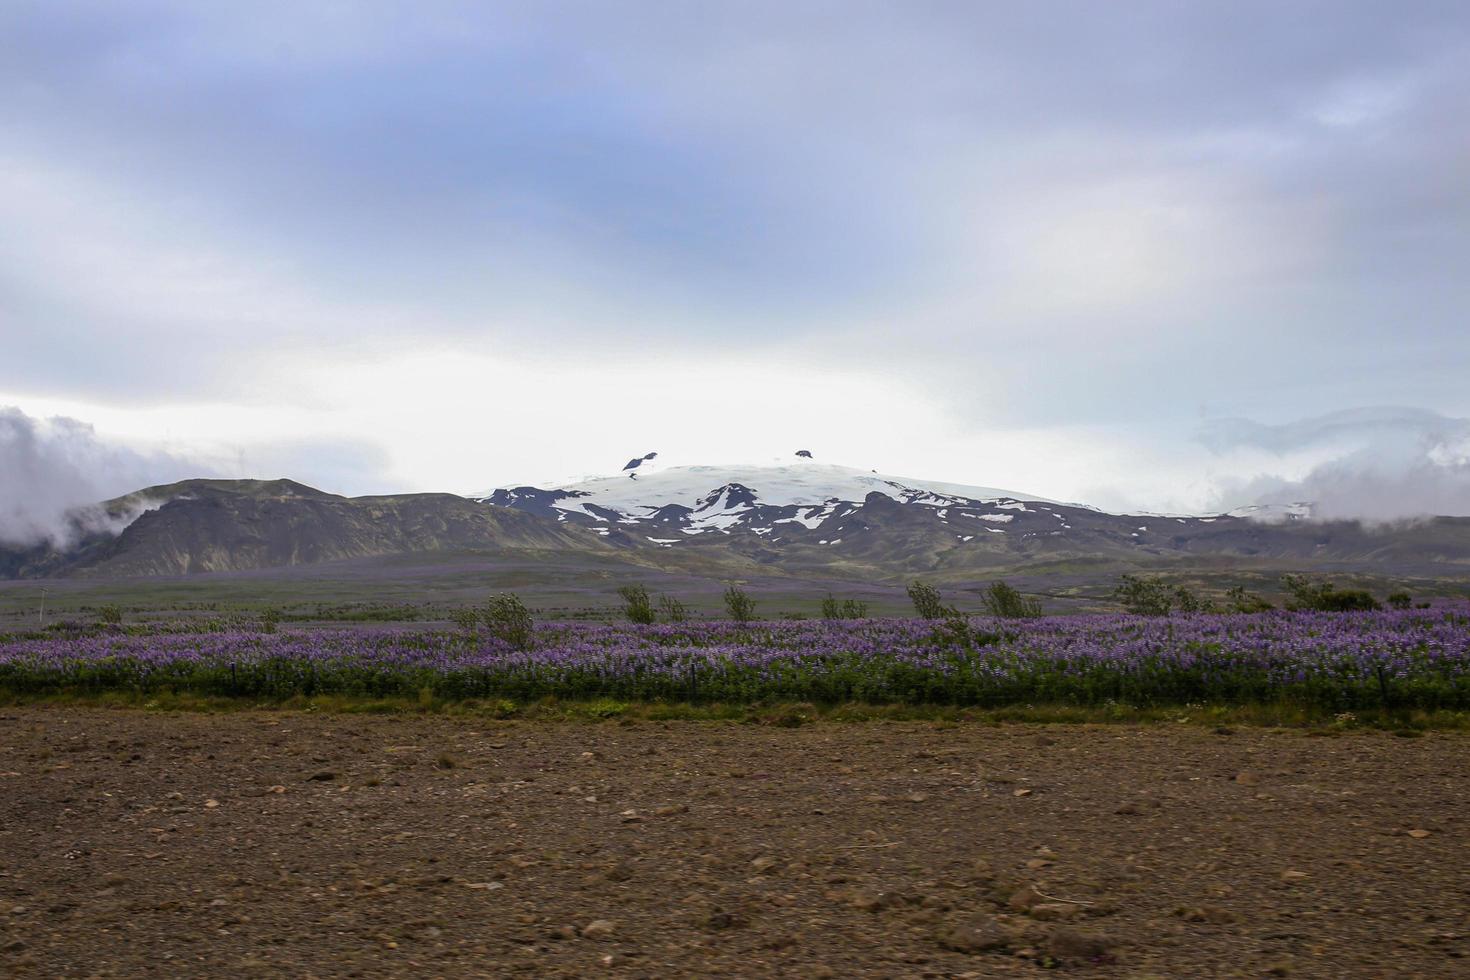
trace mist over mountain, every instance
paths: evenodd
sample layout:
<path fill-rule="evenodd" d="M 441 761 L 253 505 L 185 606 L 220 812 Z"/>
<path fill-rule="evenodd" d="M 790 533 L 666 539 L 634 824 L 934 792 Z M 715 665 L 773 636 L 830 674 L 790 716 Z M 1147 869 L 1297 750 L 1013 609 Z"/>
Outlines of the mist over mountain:
<path fill-rule="evenodd" d="M 1314 518 L 1328 520 L 1393 521 L 1437 515 L 1470 515 L 1470 419 L 1454 418 L 1427 411 L 1397 407 L 1353 409 L 1272 427 L 1243 419 L 1221 419 L 1202 428 L 1200 441 L 1219 454 L 1255 449 L 1268 454 L 1261 463 L 1299 471 L 1294 475 L 1269 472 L 1224 478 L 1220 498 L 1274 506 L 1310 501 Z M 1294 458 L 1303 461 L 1292 467 L 1288 462 Z"/>
<path fill-rule="evenodd" d="M 92 532 L 120 531 L 131 515 L 106 510 L 99 502 L 146 485 L 200 474 L 197 465 L 160 453 L 145 454 L 101 440 L 91 425 L 69 418 L 34 419 L 16 408 L 0 406 L 0 543 L 23 546 L 45 544 L 63 548 Z"/>
<path fill-rule="evenodd" d="M 562 485 L 505 487 L 474 497 L 435 493 L 343 497 L 288 480 L 189 480 L 147 488 L 63 513 L 68 531 L 0 548 L 0 577 L 177 576 L 464 552 L 518 554 L 531 563 L 597 560 L 628 568 L 734 579 L 752 574 L 894 583 L 917 575 L 958 582 L 1008 574 L 1111 574 L 1138 569 L 1254 567 L 1279 570 L 1330 568 L 1441 574 L 1470 563 L 1470 518 L 1439 517 L 1393 527 L 1322 518 L 1309 503 L 1258 505 L 1214 515 L 1117 514 L 1014 490 L 895 476 L 823 462 L 805 450 L 757 463 L 681 465 L 654 451 L 634 457 L 638 466 Z"/>

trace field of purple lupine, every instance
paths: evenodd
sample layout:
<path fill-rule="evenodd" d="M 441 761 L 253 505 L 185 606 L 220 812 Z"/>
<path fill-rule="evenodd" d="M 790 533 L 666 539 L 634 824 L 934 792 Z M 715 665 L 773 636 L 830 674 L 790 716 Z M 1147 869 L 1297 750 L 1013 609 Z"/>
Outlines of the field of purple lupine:
<path fill-rule="evenodd" d="M 284 630 L 174 625 L 0 641 L 0 687 L 16 694 L 74 691 L 176 692 L 261 699 L 332 694 L 375 697 L 431 692 L 438 698 L 514 700 L 612 698 L 645 701 L 747 704 L 784 701 L 997 706 L 1023 704 L 1130 705 L 1291 703 L 1338 711 L 1379 708 L 1460 709 L 1470 708 L 1470 615 L 1464 609 L 1346 613 L 1294 612 L 1156 617 L 1118 615 L 1009 620 L 970 618 L 957 620 L 885 619 L 755 622 L 706 621 L 648 625 L 541 624 L 514 645 L 486 632 L 373 628 Z"/>

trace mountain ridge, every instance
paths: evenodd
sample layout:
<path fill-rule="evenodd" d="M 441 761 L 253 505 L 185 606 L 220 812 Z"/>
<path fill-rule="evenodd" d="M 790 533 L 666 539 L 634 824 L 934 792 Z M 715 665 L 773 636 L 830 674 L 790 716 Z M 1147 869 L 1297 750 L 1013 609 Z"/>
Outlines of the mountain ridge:
<path fill-rule="evenodd" d="M 0 578 L 172 576 L 287 567 L 451 550 L 602 557 L 630 566 L 729 578 L 754 573 L 895 582 L 918 574 L 950 580 L 974 580 L 1018 570 L 1084 566 L 1120 570 L 1206 563 L 1260 564 L 1291 569 L 1321 566 L 1418 568 L 1440 574 L 1470 565 L 1470 518 L 1435 518 L 1391 528 L 1309 520 L 1302 508 L 1273 512 L 1271 521 L 1229 514 L 1203 516 L 1119 514 L 996 488 L 907 479 L 800 458 L 762 466 L 669 466 L 654 452 L 620 474 L 549 487 L 511 486 L 477 498 L 441 492 L 344 497 L 291 480 L 192 480 L 146 488 L 77 511 L 68 543 L 0 547 Z"/>

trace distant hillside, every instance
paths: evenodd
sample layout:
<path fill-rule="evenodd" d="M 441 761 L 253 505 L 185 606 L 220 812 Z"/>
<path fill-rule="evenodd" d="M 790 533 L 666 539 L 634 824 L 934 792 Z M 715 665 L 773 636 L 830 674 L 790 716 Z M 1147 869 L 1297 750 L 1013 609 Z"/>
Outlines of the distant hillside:
<path fill-rule="evenodd" d="M 80 538 L 72 548 L 60 550 L 47 546 L 0 551 L 0 573 L 8 577 L 178 575 L 304 565 L 351 558 L 440 550 L 610 550 L 594 533 L 522 512 L 487 507 L 452 494 L 417 494 L 348 498 L 326 493 L 289 480 L 261 481 L 193 480 L 145 489 L 99 505 L 103 513 L 124 526 L 116 535 L 79 526 Z"/>
<path fill-rule="evenodd" d="M 897 584 L 918 576 L 941 582 L 974 583 L 1003 575 L 1111 577 L 1126 571 L 1351 571 L 1444 578 L 1470 577 L 1470 518 L 1434 518 L 1390 527 L 1309 520 L 1305 506 L 1271 514 L 1271 521 L 1227 514 L 1210 516 L 1119 515 L 999 489 L 910 480 L 800 459 L 774 466 L 660 468 L 649 454 L 618 476 L 557 487 L 502 488 L 479 500 L 441 493 L 346 498 L 287 480 L 195 480 L 144 489 L 76 513 L 68 547 L 0 548 L 0 578 L 170 576 L 304 566 L 336 561 L 439 552 L 517 553 L 520 568 L 549 559 L 607 558 L 634 576 L 651 569 L 720 581 L 755 576 Z"/>
<path fill-rule="evenodd" d="M 1389 526 L 1311 521 L 1309 505 L 1202 516 L 1113 514 L 1012 491 L 905 478 L 814 462 L 804 456 L 772 465 L 660 467 L 637 459 L 637 472 L 545 488 L 525 486 L 499 489 L 483 498 L 487 503 L 584 526 L 610 542 L 662 549 L 664 564 L 686 568 L 737 557 L 791 574 L 844 574 L 859 579 L 882 580 L 920 573 L 941 579 L 966 580 L 993 574 L 1070 566 L 1122 570 L 1215 562 L 1293 569 L 1327 566 L 1446 575 L 1470 573 L 1470 518 L 1435 518 Z"/>

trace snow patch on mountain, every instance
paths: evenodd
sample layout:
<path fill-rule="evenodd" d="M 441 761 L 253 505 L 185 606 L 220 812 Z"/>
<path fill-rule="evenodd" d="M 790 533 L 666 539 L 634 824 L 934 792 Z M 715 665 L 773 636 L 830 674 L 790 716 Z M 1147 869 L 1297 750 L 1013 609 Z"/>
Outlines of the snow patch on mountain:
<path fill-rule="evenodd" d="M 716 492 L 737 486 L 744 503 L 766 506 L 823 506 L 838 501 L 859 503 L 875 491 L 900 502 L 947 506 L 977 501 L 1022 501 L 1056 503 L 1047 499 L 997 488 L 956 484 L 888 475 L 854 468 L 808 461 L 773 465 L 729 466 L 702 465 L 659 467 L 656 460 L 642 458 L 635 481 L 629 474 L 594 478 L 556 488 L 555 493 L 577 498 L 576 504 L 594 504 L 632 516 L 640 516 L 661 507 L 676 503 L 692 510 L 730 510 L 731 503 Z M 558 500 L 551 506 L 568 509 L 575 504 Z"/>
<path fill-rule="evenodd" d="M 1312 518 L 1314 509 L 1312 503 L 1302 502 L 1282 504 L 1264 504 L 1244 506 L 1227 512 L 1224 516 L 1243 518 L 1264 523 L 1284 523 L 1300 520 L 1308 520 Z"/>
<path fill-rule="evenodd" d="M 992 509 L 1006 513 L 964 515 L 981 521 L 1008 522 L 1012 513 L 1030 513 L 1027 502 L 1035 505 L 1056 502 L 1008 490 L 880 474 L 875 471 L 815 462 L 808 450 L 800 450 L 795 456 L 759 464 L 703 465 L 673 465 L 656 451 L 632 458 L 617 475 L 593 477 L 548 488 L 521 486 L 500 488 L 481 498 L 484 502 L 537 512 L 564 521 L 569 517 L 593 526 L 638 525 L 692 537 L 709 534 L 722 535 L 741 529 L 765 528 L 767 533 L 778 524 L 795 524 L 812 531 L 833 518 L 857 513 L 872 501 L 886 498 L 897 503 L 936 510 L 941 523 L 948 523 L 949 508 Z M 677 538 L 644 535 L 646 539 L 664 547 Z"/>

